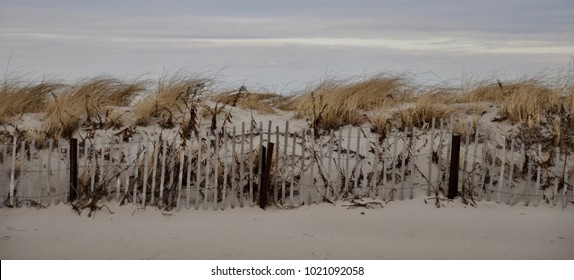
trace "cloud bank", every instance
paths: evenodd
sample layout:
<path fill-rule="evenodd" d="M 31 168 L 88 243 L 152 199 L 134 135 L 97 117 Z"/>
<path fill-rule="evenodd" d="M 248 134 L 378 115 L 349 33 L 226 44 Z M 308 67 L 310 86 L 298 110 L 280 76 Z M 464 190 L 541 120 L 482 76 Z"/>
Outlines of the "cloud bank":
<path fill-rule="evenodd" d="M 233 1 L 217 0 L 213 1 L 62 1 L 8 1 L 0 0 L 0 65 L 11 71 L 68 78 L 107 73 L 118 75 L 157 75 L 166 70 L 187 69 L 193 71 L 215 71 L 225 68 L 222 73 L 231 83 L 259 83 L 263 85 L 279 86 L 290 83 L 303 84 L 327 72 L 350 74 L 374 73 L 384 71 L 430 73 L 440 79 L 457 78 L 463 72 L 480 74 L 496 72 L 502 75 L 517 76 L 526 72 L 566 66 L 574 52 L 574 1 L 445 1 L 339 1 L 265 1 L 261 0 Z"/>

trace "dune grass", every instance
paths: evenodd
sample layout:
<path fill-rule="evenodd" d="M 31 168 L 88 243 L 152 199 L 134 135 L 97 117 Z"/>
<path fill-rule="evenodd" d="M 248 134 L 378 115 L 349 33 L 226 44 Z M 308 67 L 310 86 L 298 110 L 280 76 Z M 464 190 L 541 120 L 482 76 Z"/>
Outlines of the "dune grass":
<path fill-rule="evenodd" d="M 105 77 L 96 77 L 96 78 L 85 80 L 73 86 L 65 87 L 61 93 L 57 94 L 52 94 L 52 98 L 48 102 L 46 110 L 47 114 L 44 121 L 44 128 L 46 133 L 46 137 L 53 139 L 68 138 L 77 130 L 81 122 L 84 118 L 88 121 L 104 123 L 99 114 L 106 112 L 109 106 L 129 106 L 137 94 L 144 90 L 144 85 L 140 82 L 127 83 L 116 79 Z"/>
<path fill-rule="evenodd" d="M 503 118 L 507 119 L 512 123 L 527 123 L 532 126 L 540 124 L 542 115 L 546 112 L 551 112 L 556 111 L 561 103 L 561 93 L 549 83 L 549 78 L 541 76 L 536 76 L 514 81 L 477 82 L 467 91 L 455 99 L 458 103 L 473 103 L 485 101 L 500 105 L 501 109 L 500 113 Z"/>
<path fill-rule="evenodd" d="M 276 109 L 289 111 L 294 108 L 294 96 L 285 96 L 272 93 L 243 92 L 239 93 L 238 91 L 226 91 L 213 96 L 212 101 L 228 105 L 240 107 L 246 109 L 254 110 L 260 114 L 274 114 Z"/>
<path fill-rule="evenodd" d="M 145 126 L 151 123 L 152 119 L 158 119 L 158 123 L 163 127 L 173 126 L 178 118 L 188 118 L 187 114 L 195 115 L 197 112 L 198 102 L 207 89 L 208 90 L 212 82 L 211 80 L 194 76 L 189 77 L 177 74 L 169 78 L 164 78 L 159 80 L 158 85 L 153 94 L 145 97 L 135 105 L 134 111 L 137 125 Z"/>
<path fill-rule="evenodd" d="M 11 83 L 5 82 L 0 91 L 0 124 L 6 123 L 7 119 L 16 115 L 26 113 L 34 113 L 43 112 L 48 102 L 49 94 L 59 90 L 64 85 L 59 83 L 46 81 L 42 81 L 39 83 L 30 82 L 24 84 L 15 82 Z"/>
<path fill-rule="evenodd" d="M 318 124 L 321 129 L 327 130 L 339 127 L 346 124 L 353 124 L 362 112 L 387 107 L 391 104 L 411 101 L 413 98 L 413 88 L 405 75 L 399 75 L 381 74 L 361 81 L 345 81 L 329 79 L 322 82 L 307 93 L 300 97 L 297 104 L 295 117 L 300 118 L 305 118 L 314 122 L 320 112 L 321 121 Z"/>

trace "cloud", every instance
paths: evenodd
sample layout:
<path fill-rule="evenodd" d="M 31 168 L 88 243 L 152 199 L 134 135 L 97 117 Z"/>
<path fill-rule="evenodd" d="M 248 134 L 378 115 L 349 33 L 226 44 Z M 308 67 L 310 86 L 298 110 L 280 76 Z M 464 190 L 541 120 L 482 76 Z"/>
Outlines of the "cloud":
<path fill-rule="evenodd" d="M 7 65 L 9 54 L 13 53 L 11 67 L 30 69 L 37 72 L 73 75 L 97 72 L 148 72 L 167 67 L 204 68 L 219 69 L 226 66 L 230 79 L 260 79 L 265 83 L 282 83 L 294 79 L 305 80 L 305 75 L 314 75 L 328 69 L 345 72 L 387 69 L 398 71 L 415 69 L 424 72 L 433 71 L 442 76 L 456 75 L 461 69 L 506 70 L 519 73 L 525 69 L 552 67 L 567 64 L 574 51 L 574 4 L 570 1 L 539 1 L 533 0 L 489 1 L 405 0 L 381 1 L 303 0 L 275 1 L 257 0 L 235 1 L 216 0 L 190 1 L 173 0 L 165 1 L 72 1 L 68 0 L 42 1 L 0 1 L 0 65 Z"/>

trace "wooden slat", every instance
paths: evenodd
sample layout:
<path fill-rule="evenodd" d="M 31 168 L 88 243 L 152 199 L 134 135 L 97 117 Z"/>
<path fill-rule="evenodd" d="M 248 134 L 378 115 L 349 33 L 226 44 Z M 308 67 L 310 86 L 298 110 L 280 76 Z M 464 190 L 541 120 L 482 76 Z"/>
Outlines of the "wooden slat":
<path fill-rule="evenodd" d="M 191 205 L 191 181 L 192 181 L 191 177 L 193 165 L 192 166 L 193 158 L 193 143 L 194 145 L 193 137 L 190 137 L 189 143 L 188 156 L 188 161 L 186 181 L 186 209 L 190 209 Z"/>
<path fill-rule="evenodd" d="M 149 157 L 151 153 L 150 148 L 150 141 L 146 141 L 145 151 L 143 155 L 144 167 L 144 171 L 142 175 L 142 187 L 141 204 L 141 208 L 145 208 L 147 192 L 148 181 L 149 171 L 149 163 L 151 159 Z M 136 193 L 136 198 L 132 201 L 137 204 L 137 191 Z M 135 187 L 136 185 L 134 181 L 134 183 L 134 189 L 136 189 Z M 128 172 L 127 176 L 128 178 L 130 174 Z M 126 194 L 127 196 L 127 191 Z"/>
<path fill-rule="evenodd" d="M 243 182 L 245 179 L 245 171 L 244 167 L 245 155 L 244 145 L 245 141 L 245 122 L 242 122 L 241 137 L 240 154 L 241 152 L 240 163 L 240 168 L 239 189 L 239 203 L 240 207 L 244 207 L 244 186 Z"/>
<path fill-rule="evenodd" d="M 408 128 L 406 126 L 404 129 L 402 140 L 402 147 L 401 168 L 401 178 L 400 191 L 399 200 L 404 200 L 404 196 L 405 178 L 406 162 L 406 158 L 407 154 L 406 153 Z"/>
<path fill-rule="evenodd" d="M 498 183 L 497 200 L 498 201 L 495 202 L 500 203 L 501 197 L 501 189 L 504 184 L 505 165 L 506 159 L 506 138 L 504 135 L 502 138 L 503 148 L 501 158 L 502 163 L 501 165 L 500 178 Z"/>
<path fill-rule="evenodd" d="M 434 147 L 435 129 L 436 121 L 436 117 L 433 117 L 432 120 L 431 124 L 430 143 L 430 153 L 428 159 L 429 159 L 428 163 L 429 163 L 427 176 L 428 180 L 426 192 L 427 197 L 431 195 L 432 179 L 432 169 L 433 161 Z"/>
<path fill-rule="evenodd" d="M 305 176 L 304 172 L 305 168 L 305 162 L 306 142 L 305 144 L 306 133 L 305 129 L 303 129 L 302 134 L 302 142 L 301 146 L 302 150 L 301 155 L 301 169 L 299 185 L 299 205 L 303 205 L 304 199 L 304 180 Z"/>
<path fill-rule="evenodd" d="M 223 141 L 224 145 L 223 166 L 223 178 L 222 195 L 221 210 L 225 210 L 225 208 L 227 203 L 227 199 L 228 177 L 228 147 L 229 149 L 228 142 L 228 132 L 226 128 L 224 128 L 223 131 L 224 139 Z"/>
<path fill-rule="evenodd" d="M 206 163 L 205 177 L 204 198 L 203 210 L 207 210 L 208 208 L 209 189 L 210 187 L 210 175 L 212 162 L 211 149 L 211 137 L 210 132 L 206 132 L 206 137 L 207 145 L 205 157 Z"/>

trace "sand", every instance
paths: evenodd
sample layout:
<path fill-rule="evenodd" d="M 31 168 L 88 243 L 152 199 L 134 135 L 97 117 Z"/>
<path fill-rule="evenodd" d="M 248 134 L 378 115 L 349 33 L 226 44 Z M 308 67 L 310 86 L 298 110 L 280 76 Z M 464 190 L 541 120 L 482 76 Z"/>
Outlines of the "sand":
<path fill-rule="evenodd" d="M 574 259 L 574 207 L 562 208 L 542 204 L 538 207 L 511 206 L 483 201 L 476 208 L 464 205 L 458 201 L 444 202 L 445 207 L 437 208 L 430 202 L 426 204 L 422 199 L 388 202 L 384 207 L 347 209 L 341 201 L 335 206 L 328 204 L 305 206 L 295 209 L 279 209 L 271 206 L 267 210 L 247 207 L 220 211 L 186 210 L 163 213 L 155 208 L 139 209 L 132 205 L 120 206 L 113 203 L 107 204 L 115 214 L 111 214 L 104 208 L 89 219 L 86 211 L 80 217 L 67 205 L 62 204 L 39 210 L 32 208 L 2 209 L 0 221 L 0 259 L 235 259 L 329 259 L 528 259 Z"/>

